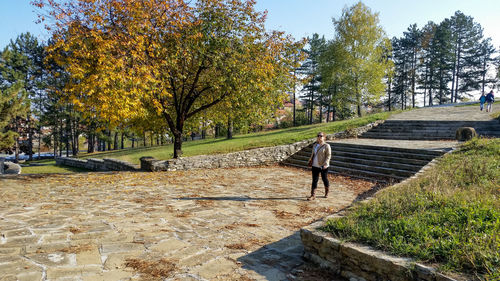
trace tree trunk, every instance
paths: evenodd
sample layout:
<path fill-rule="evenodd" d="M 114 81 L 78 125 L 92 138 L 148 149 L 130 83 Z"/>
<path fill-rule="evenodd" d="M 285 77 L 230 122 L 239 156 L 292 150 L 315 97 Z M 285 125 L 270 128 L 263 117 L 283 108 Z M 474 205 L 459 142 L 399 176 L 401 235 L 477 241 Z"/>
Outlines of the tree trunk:
<path fill-rule="evenodd" d="M 134 148 L 135 146 L 135 135 L 133 132 L 132 137 L 132 146 L 130 147 Z"/>
<path fill-rule="evenodd" d="M 56 158 L 57 154 L 57 141 L 56 134 L 54 133 L 52 134 L 53 140 L 53 149 L 54 159 Z"/>
<path fill-rule="evenodd" d="M 146 134 L 147 133 L 143 132 L 143 144 L 145 148 L 147 145 L 146 138 Z"/>
<path fill-rule="evenodd" d="M 42 132 L 41 127 L 39 122 L 38 126 L 38 130 L 37 128 L 38 134 L 38 158 L 40 161 L 41 151 L 41 140 Z"/>
<path fill-rule="evenodd" d="M 115 131 L 114 138 L 114 150 L 118 150 L 118 131 Z"/>
<path fill-rule="evenodd" d="M 311 96 L 310 101 L 310 117 L 309 124 L 313 124 L 313 119 L 314 103 L 314 92 L 312 88 L 311 89 L 311 93 L 310 91 Z"/>
<path fill-rule="evenodd" d="M 89 133 L 87 136 L 87 153 L 92 153 L 93 147 L 94 146 L 93 141 L 93 135 Z"/>
<path fill-rule="evenodd" d="M 28 137 L 29 161 L 32 161 L 33 159 L 33 130 L 30 117 L 31 115 L 32 114 L 28 113 L 27 120 Z"/>
<path fill-rule="evenodd" d="M 231 117 L 228 117 L 227 130 L 227 139 L 232 139 L 233 137 L 233 121 Z"/>
<path fill-rule="evenodd" d="M 391 88 L 392 80 L 390 77 L 388 80 L 388 93 L 387 91 L 388 95 L 388 111 L 391 111 Z"/>
<path fill-rule="evenodd" d="M 174 158 L 177 158 L 181 156 L 182 154 L 182 133 L 176 130 L 177 131 L 173 133 L 174 137 Z"/>
<path fill-rule="evenodd" d="M 108 131 L 107 137 L 108 135 L 107 144 L 107 150 L 110 151 L 111 149 L 111 141 L 112 143 L 111 136 L 111 131 L 108 127 L 107 133 Z"/>
<path fill-rule="evenodd" d="M 124 149 L 124 132 L 122 132 L 121 135 L 121 147 L 120 145 L 121 149 Z"/>
<path fill-rule="evenodd" d="M 323 116 L 322 112 L 323 106 L 321 101 L 320 99 L 319 112 L 319 116 L 320 114 L 319 119 L 319 123 L 322 123 L 323 120 Z"/>
<path fill-rule="evenodd" d="M 15 154 L 15 158 L 14 162 L 17 163 L 19 162 L 19 142 L 17 134 L 15 137 L 14 135 L 15 146 L 14 150 Z"/>
<path fill-rule="evenodd" d="M 217 138 L 218 134 L 219 136 L 220 130 L 220 126 L 221 125 L 217 124 L 215 126 L 215 131 L 214 138 Z"/>
<path fill-rule="evenodd" d="M 457 63 L 456 76 L 455 93 L 453 99 L 454 97 L 454 102 L 457 102 L 458 91 L 459 85 L 459 75 L 461 68 L 460 62 L 461 56 L 461 45 L 459 41 L 457 52 Z M 453 103 L 453 100 L 450 102 Z"/>

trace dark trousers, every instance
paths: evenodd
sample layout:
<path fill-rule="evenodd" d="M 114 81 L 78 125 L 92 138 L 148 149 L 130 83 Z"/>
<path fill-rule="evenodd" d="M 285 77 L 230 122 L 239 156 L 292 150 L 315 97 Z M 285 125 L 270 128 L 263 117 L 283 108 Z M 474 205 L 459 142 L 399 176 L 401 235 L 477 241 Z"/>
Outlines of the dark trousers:
<path fill-rule="evenodd" d="M 315 195 L 315 191 L 317 187 L 317 185 L 319 178 L 319 174 L 321 174 L 322 180 L 325 187 L 325 192 L 327 195 L 329 188 L 329 183 L 327 175 L 328 171 L 328 167 L 327 169 L 324 169 L 316 167 L 312 167 L 312 181 L 311 192 L 311 196 Z"/>

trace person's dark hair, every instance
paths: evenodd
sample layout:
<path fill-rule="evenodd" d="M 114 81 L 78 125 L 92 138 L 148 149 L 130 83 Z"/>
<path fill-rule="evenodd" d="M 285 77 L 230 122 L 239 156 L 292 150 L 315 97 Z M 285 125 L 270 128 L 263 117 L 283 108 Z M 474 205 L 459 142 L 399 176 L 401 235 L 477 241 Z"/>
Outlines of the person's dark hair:
<path fill-rule="evenodd" d="M 327 136 L 322 132 L 318 132 L 317 136 L 321 136 L 320 135 L 323 137 Z"/>

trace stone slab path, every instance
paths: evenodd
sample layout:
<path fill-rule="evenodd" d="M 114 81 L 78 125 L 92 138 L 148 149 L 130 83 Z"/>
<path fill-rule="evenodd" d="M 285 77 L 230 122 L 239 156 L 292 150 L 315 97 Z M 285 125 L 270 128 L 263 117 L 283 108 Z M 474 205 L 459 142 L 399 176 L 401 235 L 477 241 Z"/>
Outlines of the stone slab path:
<path fill-rule="evenodd" d="M 471 106 L 461 106 L 455 107 L 451 106 L 429 107 L 422 108 L 401 112 L 390 117 L 389 120 L 419 120 L 442 121 L 489 121 L 492 119 L 491 115 L 500 111 L 500 106 L 496 104 L 493 105 L 492 112 L 480 111 L 479 106 L 479 102 L 475 105 Z"/>
<path fill-rule="evenodd" d="M 303 269 L 302 246 L 298 232 L 300 228 L 347 206 L 361 194 L 373 187 L 373 183 L 331 175 L 332 187 L 331 196 L 311 202 L 304 200 L 309 192 L 311 178 L 308 171 L 278 166 L 266 167 L 183 171 L 159 173 L 137 173 L 129 172 L 32 176 L 22 176 L 0 179 L 0 280 L 80 280 L 84 281 L 107 280 L 312 280 Z"/>

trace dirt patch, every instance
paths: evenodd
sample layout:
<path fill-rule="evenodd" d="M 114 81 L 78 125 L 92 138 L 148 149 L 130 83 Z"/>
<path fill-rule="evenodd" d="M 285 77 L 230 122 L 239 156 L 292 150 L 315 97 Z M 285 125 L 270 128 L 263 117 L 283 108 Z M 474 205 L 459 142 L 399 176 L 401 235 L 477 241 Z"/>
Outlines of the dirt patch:
<path fill-rule="evenodd" d="M 166 278 L 170 276 L 175 271 L 176 267 L 175 263 L 165 258 L 160 259 L 151 261 L 147 260 L 137 259 L 127 259 L 124 266 L 131 268 L 137 272 L 141 274 L 141 277 L 151 280 L 161 280 L 162 278 Z"/>
<path fill-rule="evenodd" d="M 238 243 L 228 244 L 224 246 L 229 249 L 240 250 L 242 249 L 247 250 L 255 249 L 257 247 L 261 246 L 265 244 L 265 241 L 259 239 L 253 238 L 249 238 L 251 239 L 246 239 L 246 242 L 244 243 Z"/>

